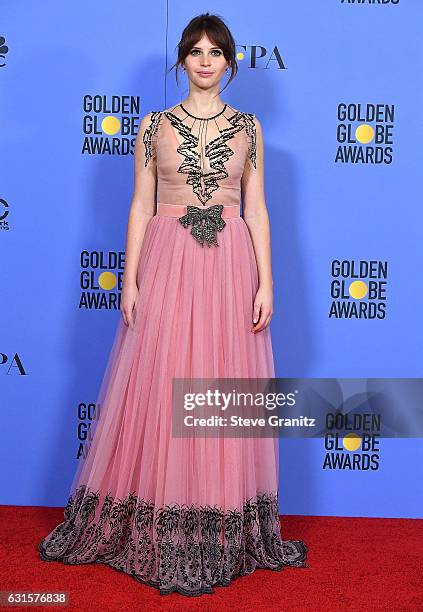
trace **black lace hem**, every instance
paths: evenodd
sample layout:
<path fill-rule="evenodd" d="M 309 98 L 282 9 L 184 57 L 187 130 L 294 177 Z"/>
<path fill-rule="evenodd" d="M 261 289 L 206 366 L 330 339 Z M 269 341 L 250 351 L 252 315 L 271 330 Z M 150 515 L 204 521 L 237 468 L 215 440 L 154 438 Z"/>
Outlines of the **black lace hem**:
<path fill-rule="evenodd" d="M 113 497 L 110 493 L 105 496 L 100 507 L 100 494 L 82 484 L 69 499 L 64 512 L 65 520 L 38 544 L 39 557 L 46 561 L 58 561 L 68 564 L 102 563 L 130 575 L 140 582 L 158 589 L 161 594 L 178 593 L 191 596 L 213 593 L 213 587 L 227 586 L 236 578 L 247 575 L 260 568 L 281 571 L 285 566 L 298 567 L 309 567 L 306 562 L 307 546 L 300 540 L 281 540 L 277 496 L 272 493 L 259 493 L 255 498 L 246 500 L 242 509 L 223 510 L 216 506 L 181 506 L 174 504 L 156 508 L 152 502 L 141 499 L 131 492 L 123 501 Z"/>

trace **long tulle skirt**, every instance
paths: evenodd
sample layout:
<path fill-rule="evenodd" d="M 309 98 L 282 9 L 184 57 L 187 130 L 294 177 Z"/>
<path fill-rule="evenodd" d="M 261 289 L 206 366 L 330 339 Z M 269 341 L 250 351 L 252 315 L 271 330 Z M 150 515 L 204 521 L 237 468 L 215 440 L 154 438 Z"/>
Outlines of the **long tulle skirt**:
<path fill-rule="evenodd" d="M 97 400 L 101 409 L 87 457 L 78 466 L 61 523 L 38 544 L 40 559 L 71 564 L 104 563 L 158 589 L 163 595 L 176 591 L 190 596 L 213 592 L 213 586 L 228 585 L 233 578 L 251 573 L 257 568 L 280 570 L 285 566 L 306 567 L 307 548 L 302 540 L 281 540 L 278 507 L 278 441 L 273 438 L 177 438 L 172 435 L 172 378 L 274 378 L 274 367 L 270 329 L 255 333 L 251 332 L 253 300 L 258 287 L 258 273 L 252 241 L 243 217 L 227 219 L 225 228 L 217 236 L 219 246 L 201 246 L 175 217 L 155 215 L 147 225 L 139 260 L 137 280 L 139 290 L 136 302 L 134 328 L 128 327 L 120 319 Z"/>

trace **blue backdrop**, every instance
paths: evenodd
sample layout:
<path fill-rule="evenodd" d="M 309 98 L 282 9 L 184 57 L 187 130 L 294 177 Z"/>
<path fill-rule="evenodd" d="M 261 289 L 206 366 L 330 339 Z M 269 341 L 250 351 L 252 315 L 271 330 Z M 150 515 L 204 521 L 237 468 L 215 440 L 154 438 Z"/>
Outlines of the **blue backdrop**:
<path fill-rule="evenodd" d="M 177 88 L 174 73 L 165 72 L 176 60 L 175 48 L 183 28 L 192 16 L 207 11 L 221 15 L 232 30 L 238 47 L 239 74 L 221 97 L 238 109 L 255 113 L 262 123 L 265 142 L 266 199 L 271 219 L 276 308 L 271 327 L 278 377 L 421 377 L 422 315 L 421 193 L 423 84 L 420 77 L 423 66 L 421 29 L 423 6 L 419 0 L 260 2 L 140 2 L 122 0 L 118 6 L 96 0 L 87 4 L 30 3 L 19 0 L 2 7 L 0 50 L 0 114 L 3 157 L 0 188 L 0 237 L 2 268 L 0 374 L 3 428 L 1 504 L 64 506 L 75 469 L 88 445 L 87 430 L 118 320 L 125 234 L 133 185 L 133 144 L 141 115 L 173 105 L 188 95 L 186 76 Z M 324 439 L 281 440 L 280 511 L 289 514 L 399 517 L 421 517 L 420 465 L 423 459 L 421 439 L 381 439 L 378 470 L 326 469 Z"/>

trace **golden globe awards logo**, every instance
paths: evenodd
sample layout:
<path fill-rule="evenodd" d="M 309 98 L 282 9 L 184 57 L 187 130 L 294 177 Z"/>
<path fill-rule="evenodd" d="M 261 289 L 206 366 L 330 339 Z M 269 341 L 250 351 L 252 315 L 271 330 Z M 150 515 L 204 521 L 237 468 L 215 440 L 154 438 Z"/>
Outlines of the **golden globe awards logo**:
<path fill-rule="evenodd" d="M 86 94 L 83 99 L 83 130 L 84 138 L 82 148 L 82 154 L 89 155 L 133 155 L 136 137 L 138 130 L 140 118 L 140 101 L 139 96 L 121 96 L 113 95 L 109 97 L 104 95 L 92 95 Z"/>
<path fill-rule="evenodd" d="M 92 442 L 93 436 L 91 428 L 93 422 L 99 419 L 100 415 L 100 404 L 81 402 L 77 408 L 77 434 L 78 446 L 76 456 L 77 460 L 81 458 L 85 459 L 87 455 Z"/>
<path fill-rule="evenodd" d="M 329 312 L 329 318 L 346 319 L 384 319 L 386 315 L 386 308 L 387 298 L 386 294 L 388 274 L 388 262 L 376 260 L 332 260 L 331 265 L 331 273 L 330 292 L 331 302 Z"/>
<path fill-rule="evenodd" d="M 335 163 L 352 164 L 391 164 L 393 160 L 393 134 L 395 114 L 395 105 L 381 104 L 353 104 L 339 103 L 337 109 L 337 148 L 335 158 Z"/>
<path fill-rule="evenodd" d="M 91 310 L 120 310 L 120 303 L 124 266 L 125 252 L 82 251 L 80 255 L 80 286 L 81 292 L 79 306 L 80 309 Z"/>
<path fill-rule="evenodd" d="M 326 470 L 348 470 L 375 471 L 379 469 L 380 459 L 380 435 L 381 419 L 379 414 L 361 413 L 350 414 L 336 413 L 327 413 L 326 418 L 326 431 L 324 442 L 326 452 L 322 467 Z"/>

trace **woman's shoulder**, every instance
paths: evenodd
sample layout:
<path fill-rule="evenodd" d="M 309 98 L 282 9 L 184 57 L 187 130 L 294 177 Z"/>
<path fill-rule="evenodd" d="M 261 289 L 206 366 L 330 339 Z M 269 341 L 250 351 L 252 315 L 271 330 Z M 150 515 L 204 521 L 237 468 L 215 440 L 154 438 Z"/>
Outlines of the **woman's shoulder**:
<path fill-rule="evenodd" d="M 232 116 L 240 116 L 238 117 L 246 118 L 252 120 L 256 117 L 255 113 L 247 111 L 242 110 L 233 106 L 229 104 L 227 104 L 227 105 L 229 112 L 232 111 Z"/>
<path fill-rule="evenodd" d="M 247 111 L 245 111 L 228 104 L 228 108 L 230 112 L 229 120 L 235 125 L 243 127 L 243 131 L 248 141 L 248 155 L 255 169 L 256 167 L 256 161 L 257 145 L 258 133 L 260 130 L 260 123 L 255 113 Z"/>
<path fill-rule="evenodd" d="M 231 107 L 235 113 L 234 115 L 235 119 L 239 121 L 244 125 L 246 133 L 251 142 L 252 149 L 256 149 L 256 141 L 257 137 L 261 134 L 261 125 L 260 121 L 255 112 L 245 111 Z"/>
<path fill-rule="evenodd" d="M 152 121 L 160 119 L 163 112 L 164 111 L 158 110 L 150 110 L 150 111 L 141 116 L 141 123 L 145 124 L 146 125 L 150 124 Z"/>
<path fill-rule="evenodd" d="M 156 157 L 157 152 L 159 129 L 161 122 L 161 118 L 162 116 L 161 111 L 152 110 L 141 116 L 141 119 L 139 123 L 138 136 L 139 141 L 143 143 L 144 147 L 145 163 L 144 161 L 146 167 L 150 160 Z"/>

